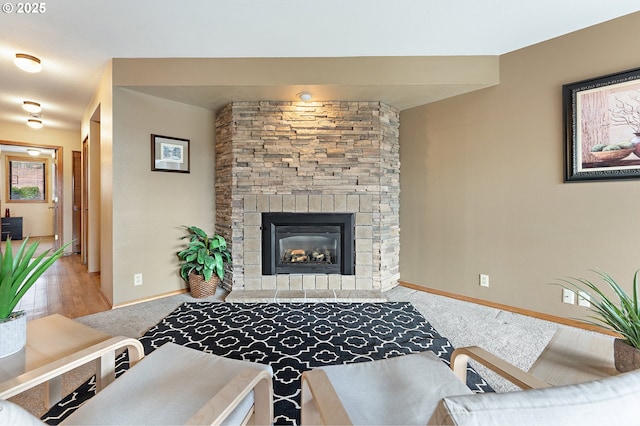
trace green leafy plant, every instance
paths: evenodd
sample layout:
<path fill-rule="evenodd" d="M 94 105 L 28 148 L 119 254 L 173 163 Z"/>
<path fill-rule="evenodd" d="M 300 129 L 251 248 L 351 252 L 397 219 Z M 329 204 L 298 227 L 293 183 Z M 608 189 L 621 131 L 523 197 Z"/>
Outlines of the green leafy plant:
<path fill-rule="evenodd" d="M 20 200 L 35 199 L 42 199 L 41 190 L 36 186 L 27 186 L 23 187 L 11 187 L 11 195 L 12 199 Z"/>
<path fill-rule="evenodd" d="M 195 226 L 182 226 L 190 233 L 180 239 L 190 239 L 185 249 L 177 253 L 178 258 L 182 261 L 180 268 L 180 275 L 186 282 L 190 273 L 202 275 L 206 281 L 210 280 L 214 272 L 222 281 L 225 273 L 224 267 L 225 263 L 231 262 L 231 254 L 227 248 L 226 240 L 221 236 L 217 234 L 209 236 L 201 229 Z"/>
<path fill-rule="evenodd" d="M 0 321 L 9 317 L 20 300 L 42 274 L 58 259 L 64 254 L 64 249 L 72 243 L 70 242 L 64 245 L 47 257 L 51 249 L 46 250 L 45 252 L 34 258 L 34 255 L 38 247 L 40 242 L 37 240 L 27 247 L 29 237 L 26 237 L 15 254 L 13 254 L 10 238 L 7 238 L 4 252 L 0 251 Z"/>
<path fill-rule="evenodd" d="M 587 320 L 583 322 L 607 328 L 621 334 L 628 344 L 640 350 L 640 306 L 639 302 L 640 284 L 640 269 L 634 274 L 632 294 L 628 294 L 609 274 L 601 271 L 592 271 L 600 276 L 606 285 L 605 287 L 613 291 L 616 297 L 609 297 L 599 286 L 584 278 L 573 278 L 562 280 L 560 285 L 573 291 L 584 291 L 590 296 L 591 310 L 597 315 L 588 317 L 594 321 Z"/>

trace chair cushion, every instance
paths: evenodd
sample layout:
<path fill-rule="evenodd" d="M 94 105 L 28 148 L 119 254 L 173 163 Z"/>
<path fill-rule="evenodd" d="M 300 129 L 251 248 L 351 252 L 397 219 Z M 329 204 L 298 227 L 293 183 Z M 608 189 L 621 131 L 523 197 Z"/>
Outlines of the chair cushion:
<path fill-rule="evenodd" d="M 28 426 L 35 425 L 42 426 L 44 423 L 39 419 L 18 405 L 8 401 L 0 399 L 0 425 L 15 425 Z"/>
<path fill-rule="evenodd" d="M 353 423 L 371 425 L 393 424 L 412 425 L 416 424 L 425 425 L 441 398 L 448 395 L 459 395 L 472 393 L 453 373 L 445 363 L 430 351 L 421 353 L 401 356 L 375 361 L 320 367 L 324 370 Z"/>
<path fill-rule="evenodd" d="M 430 420 L 428 425 L 550 425 L 559 426 L 619 424 L 623 425 L 638 424 L 638 414 L 635 409 L 640 399 L 640 371 L 580 384 L 497 394 L 481 394 L 469 396 L 454 396 L 443 398 Z"/>
<path fill-rule="evenodd" d="M 88 425 L 93 424 L 159 424 L 184 424 L 239 372 L 248 367 L 266 370 L 273 374 L 270 366 L 244 361 L 225 358 L 171 343 L 167 343 L 154 351 L 91 399 L 65 420 L 64 424 Z M 249 394 L 227 420 L 228 424 L 239 424 L 253 404 L 253 391 Z"/>

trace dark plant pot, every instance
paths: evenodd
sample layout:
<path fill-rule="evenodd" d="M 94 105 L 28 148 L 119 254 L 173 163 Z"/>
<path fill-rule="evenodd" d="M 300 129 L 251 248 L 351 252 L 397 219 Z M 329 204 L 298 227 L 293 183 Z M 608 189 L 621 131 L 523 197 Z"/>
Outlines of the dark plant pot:
<path fill-rule="evenodd" d="M 638 369 L 640 368 L 640 350 L 630 345 L 623 339 L 616 338 L 614 341 L 614 361 L 616 370 L 620 372 L 626 372 Z"/>
<path fill-rule="evenodd" d="M 202 298 L 211 296 L 215 295 L 219 282 L 219 278 L 216 274 L 212 275 L 211 280 L 205 281 L 203 276 L 195 274 L 190 274 L 188 278 L 189 278 L 189 282 L 190 292 L 193 297 L 198 298 Z"/>

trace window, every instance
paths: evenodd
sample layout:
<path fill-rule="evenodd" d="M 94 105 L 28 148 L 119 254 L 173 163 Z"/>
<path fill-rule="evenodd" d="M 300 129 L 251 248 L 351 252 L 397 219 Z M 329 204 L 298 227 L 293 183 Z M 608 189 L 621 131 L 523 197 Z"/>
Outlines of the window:
<path fill-rule="evenodd" d="M 6 198 L 8 202 L 47 202 L 47 187 L 46 183 L 47 179 L 47 159 L 32 159 L 21 157 L 7 157 L 7 162 L 6 166 L 7 174 L 6 178 L 7 194 Z"/>

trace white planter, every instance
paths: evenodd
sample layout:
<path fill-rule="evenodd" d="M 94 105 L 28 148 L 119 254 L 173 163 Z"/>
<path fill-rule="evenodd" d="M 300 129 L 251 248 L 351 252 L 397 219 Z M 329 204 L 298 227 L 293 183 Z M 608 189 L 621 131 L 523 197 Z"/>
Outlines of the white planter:
<path fill-rule="evenodd" d="M 13 312 L 7 319 L 0 322 L 0 358 L 11 355 L 21 350 L 26 344 L 27 326 L 27 316 L 25 311 Z"/>

